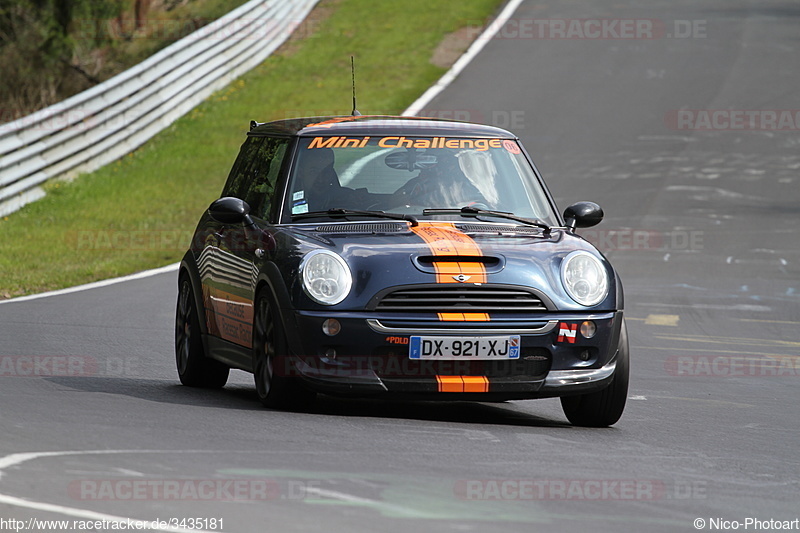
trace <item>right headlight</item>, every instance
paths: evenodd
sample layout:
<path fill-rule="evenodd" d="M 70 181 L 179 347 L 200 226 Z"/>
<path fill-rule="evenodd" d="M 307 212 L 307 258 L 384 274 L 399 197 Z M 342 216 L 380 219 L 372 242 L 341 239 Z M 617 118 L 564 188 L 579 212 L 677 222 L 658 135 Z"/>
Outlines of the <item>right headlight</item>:
<path fill-rule="evenodd" d="M 595 256 L 583 251 L 575 251 L 566 256 L 561 265 L 561 276 L 564 287 L 571 298 L 580 304 L 589 307 L 598 304 L 607 297 L 609 284 L 606 270 L 601 262 Z"/>
<path fill-rule="evenodd" d="M 349 292 L 352 284 L 352 276 L 346 262 L 338 255 L 332 252 L 324 250 L 314 250 L 306 255 L 301 263 L 300 268 L 303 289 L 312 299 L 321 304 L 328 305 L 334 305 L 345 299 Z"/>

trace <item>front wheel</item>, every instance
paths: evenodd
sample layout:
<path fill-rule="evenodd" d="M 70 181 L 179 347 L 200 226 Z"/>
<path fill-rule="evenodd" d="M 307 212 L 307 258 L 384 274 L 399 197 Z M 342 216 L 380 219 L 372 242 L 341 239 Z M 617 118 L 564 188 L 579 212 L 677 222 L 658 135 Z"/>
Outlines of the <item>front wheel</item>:
<path fill-rule="evenodd" d="M 629 346 L 625 322 L 623 321 L 621 328 L 618 348 L 616 368 L 610 384 L 605 388 L 599 391 L 582 395 L 563 397 L 561 399 L 562 408 L 569 421 L 575 426 L 590 427 L 607 427 L 617 422 L 623 413 L 627 397 L 629 380 Z"/>
<path fill-rule="evenodd" d="M 253 365 L 255 386 L 260 401 L 265 407 L 291 409 L 301 409 L 309 407 L 315 399 L 315 393 L 304 388 L 298 380 L 287 375 L 291 373 L 291 362 L 288 356 L 288 346 L 283 328 L 275 306 L 263 290 L 257 298 L 253 334 Z"/>
<path fill-rule="evenodd" d="M 221 363 L 206 357 L 203 346 L 198 314 L 191 283 L 187 276 L 181 276 L 179 284 L 179 293 L 176 310 L 175 333 L 176 364 L 180 380 L 183 385 L 194 387 L 221 388 L 226 384 L 229 374 L 229 368 Z"/>

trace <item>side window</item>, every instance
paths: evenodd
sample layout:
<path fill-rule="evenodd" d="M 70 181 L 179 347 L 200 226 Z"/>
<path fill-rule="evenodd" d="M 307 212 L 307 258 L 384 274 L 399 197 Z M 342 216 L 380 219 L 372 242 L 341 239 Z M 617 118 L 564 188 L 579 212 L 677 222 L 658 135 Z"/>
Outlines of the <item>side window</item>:
<path fill-rule="evenodd" d="M 257 144 L 260 139 L 249 137 L 242 146 L 232 168 L 222 192 L 223 197 L 228 196 L 242 198 L 242 191 L 247 189 L 247 181 L 248 171 L 255 157 L 255 153 L 258 147 Z"/>
<path fill-rule="evenodd" d="M 264 218 L 269 211 L 273 198 L 277 178 L 289 143 L 289 139 L 254 137 L 250 137 L 244 144 L 229 176 L 222 195 L 235 197 L 245 200 L 250 206 L 252 215 L 259 218 Z"/>

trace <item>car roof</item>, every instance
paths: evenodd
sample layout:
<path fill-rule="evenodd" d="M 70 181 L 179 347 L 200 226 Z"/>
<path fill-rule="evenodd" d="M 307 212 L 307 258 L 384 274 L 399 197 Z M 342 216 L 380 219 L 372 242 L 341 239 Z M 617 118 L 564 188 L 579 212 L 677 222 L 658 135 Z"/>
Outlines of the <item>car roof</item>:
<path fill-rule="evenodd" d="M 311 117 L 281 120 L 264 123 L 251 122 L 251 128 L 247 135 L 258 136 L 327 136 L 350 135 L 385 135 L 462 137 L 517 139 L 515 135 L 501 128 L 473 123 L 422 117 L 375 115 L 354 116 L 341 116 Z"/>

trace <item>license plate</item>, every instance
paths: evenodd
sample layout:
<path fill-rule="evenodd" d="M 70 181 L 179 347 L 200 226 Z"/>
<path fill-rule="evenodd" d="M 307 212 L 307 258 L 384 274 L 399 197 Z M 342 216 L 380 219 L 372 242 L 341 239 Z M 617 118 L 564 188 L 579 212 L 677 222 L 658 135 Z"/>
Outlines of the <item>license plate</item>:
<path fill-rule="evenodd" d="M 458 360 L 495 360 L 518 359 L 520 354 L 520 335 L 515 335 L 490 337 L 486 336 L 466 337 L 436 336 L 411 336 L 409 346 L 409 359 Z"/>

